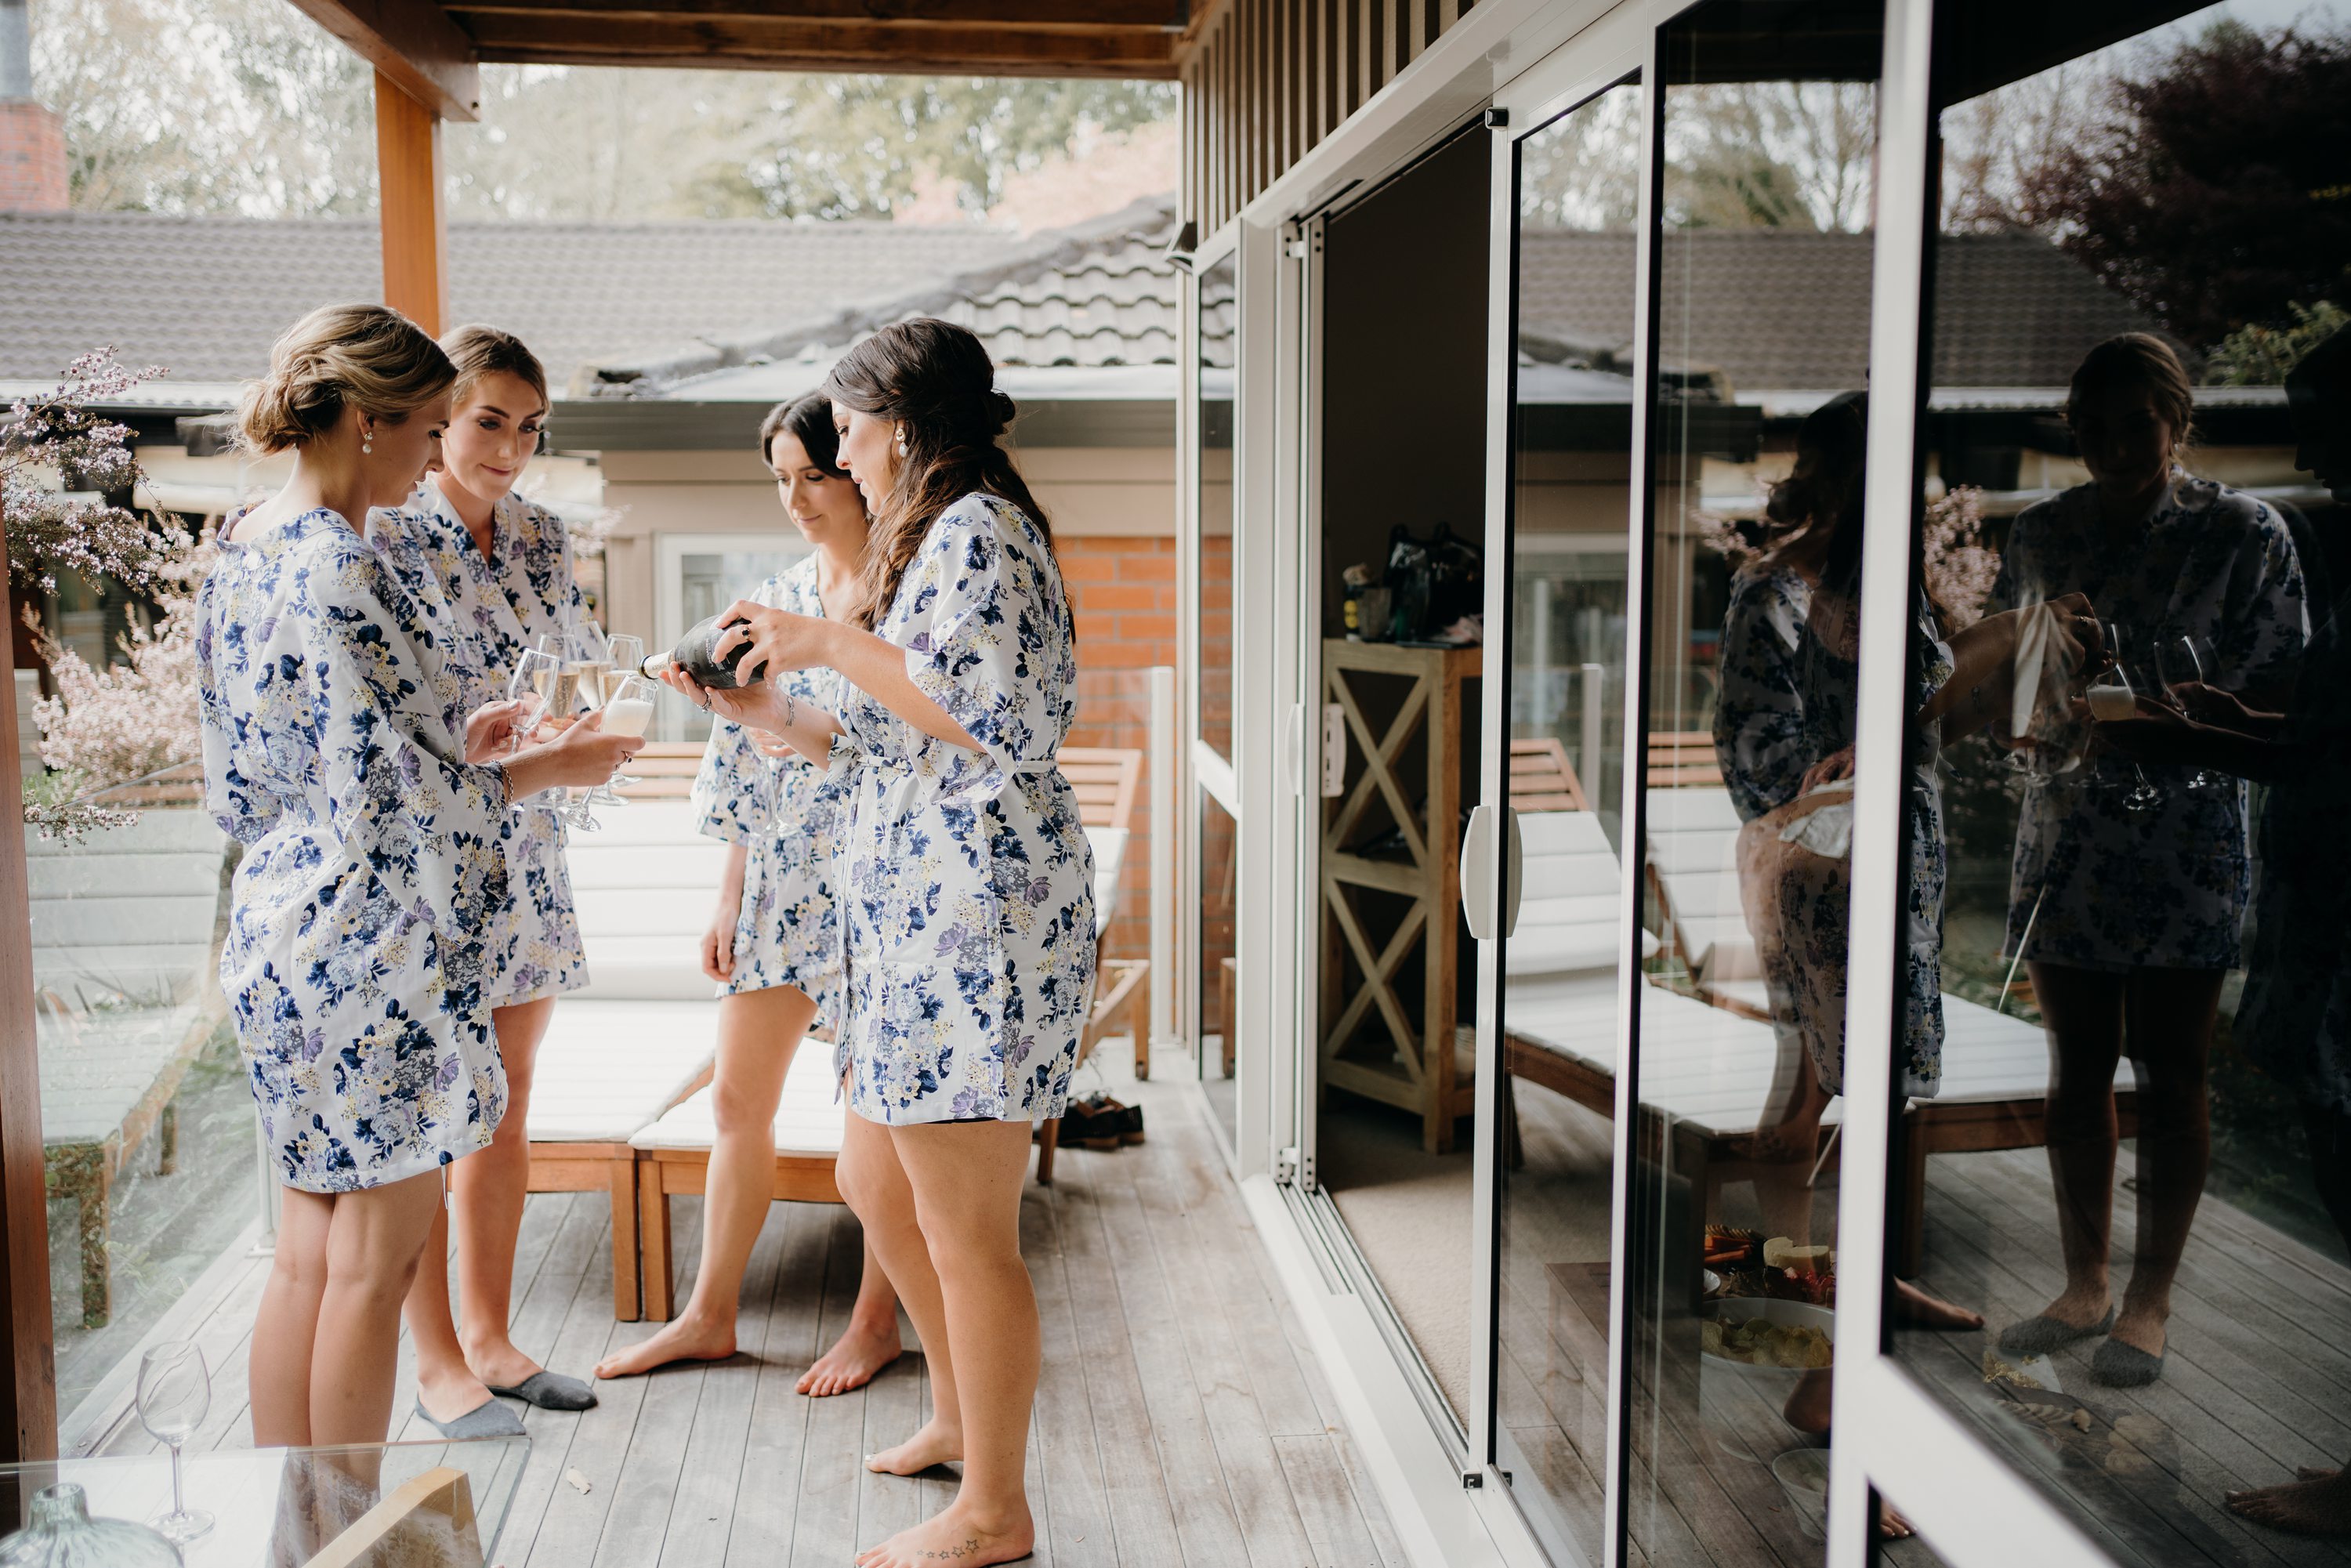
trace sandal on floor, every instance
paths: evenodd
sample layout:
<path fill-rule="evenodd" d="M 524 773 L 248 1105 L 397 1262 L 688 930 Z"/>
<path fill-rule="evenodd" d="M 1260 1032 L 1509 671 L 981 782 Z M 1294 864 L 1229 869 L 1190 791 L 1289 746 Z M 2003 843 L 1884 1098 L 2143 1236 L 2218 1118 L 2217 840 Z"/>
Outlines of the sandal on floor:
<path fill-rule="evenodd" d="M 598 1397 L 584 1381 L 542 1369 L 513 1386 L 489 1385 L 491 1394 L 496 1397 L 519 1399 L 539 1408 L 559 1411 L 581 1411 L 597 1406 Z"/>
<path fill-rule="evenodd" d="M 1997 1341 L 1999 1350 L 2005 1355 L 2026 1357 L 2044 1355 L 2084 1340 L 2106 1335 L 2116 1321 L 2116 1310 L 2111 1304 L 2105 1315 L 2092 1325 L 2073 1326 L 2043 1313 L 2018 1322 L 2002 1331 Z"/>

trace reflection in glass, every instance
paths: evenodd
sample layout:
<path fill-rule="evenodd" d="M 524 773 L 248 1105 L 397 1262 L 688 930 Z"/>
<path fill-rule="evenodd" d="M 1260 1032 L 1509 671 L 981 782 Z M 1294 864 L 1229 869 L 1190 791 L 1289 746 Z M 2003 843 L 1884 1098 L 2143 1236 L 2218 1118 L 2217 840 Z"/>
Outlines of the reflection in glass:
<path fill-rule="evenodd" d="M 1236 1066 L 1239 1043 L 1237 1028 L 1238 992 L 1237 911 L 1238 837 L 1235 821 L 1207 791 L 1199 792 L 1200 968 L 1196 977 L 1201 1053 L 1200 1070 L 1209 1103 L 1230 1145 L 1237 1134 Z"/>
<path fill-rule="evenodd" d="M 1625 587 L 1635 384 L 1626 350 L 1636 330 L 1634 267 L 1641 116 L 1638 84 L 1625 83 L 1555 120 L 1519 143 L 1519 352 L 1515 388 L 1510 641 L 1510 799 L 1523 841 L 1523 901 L 1502 953 L 1506 1131 L 1496 1374 L 1498 1463 L 1556 1562 L 1600 1561 L 1604 1542 L 1614 1082 L 1601 1067 L 1616 1041 Z"/>
<path fill-rule="evenodd" d="M 2351 298 L 2351 221 L 2314 196 L 2339 176 L 2341 133 L 2325 129 L 2351 76 L 2351 7 L 2241 1 L 2172 20 L 2158 6 L 2136 37 L 2060 7 L 1938 37 L 1941 222 L 1933 280 L 1918 548 L 1927 586 L 1959 614 L 2056 606 L 2045 660 L 2024 632 L 1997 694 L 2002 719 L 1942 758 L 1949 888 L 1942 964 L 1949 1031 L 1940 1094 L 1905 1113 L 1896 1264 L 1988 1316 L 1985 1333 L 1893 1333 L 1908 1369 L 2121 1562 L 2158 1564 L 2340 1559 L 2298 1535 L 2351 1536 L 2351 1428 L 2341 1420 L 2351 1369 L 2336 1351 L 2351 1321 L 2351 1146 L 2344 981 L 2351 858 L 2338 587 L 2351 449 L 2342 306 Z M 2077 653 L 2064 646 L 2067 624 L 2092 630 Z"/>
<path fill-rule="evenodd" d="M 1232 755 L 1232 640 L 1234 497 L 1233 481 L 1233 420 L 1237 328 L 1236 257 L 1229 256 L 1199 275 L 1199 409 L 1197 490 L 1200 525 L 1198 549 L 1197 666 L 1200 737 L 1229 761 Z"/>

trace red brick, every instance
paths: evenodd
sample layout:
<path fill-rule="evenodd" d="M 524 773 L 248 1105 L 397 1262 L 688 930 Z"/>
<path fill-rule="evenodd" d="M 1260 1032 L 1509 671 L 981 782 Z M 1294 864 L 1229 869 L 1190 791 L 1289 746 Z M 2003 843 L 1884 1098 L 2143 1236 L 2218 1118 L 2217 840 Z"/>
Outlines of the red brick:
<path fill-rule="evenodd" d="M 1118 633 L 1124 640 L 1154 639 L 1171 642 L 1176 635 L 1176 622 L 1174 614 L 1159 613 L 1126 613 L 1118 617 Z"/>
<path fill-rule="evenodd" d="M 1113 581 L 1119 576 L 1118 562 L 1115 558 L 1083 552 L 1062 551 L 1059 557 L 1061 574 L 1066 581 L 1076 583 Z"/>
<path fill-rule="evenodd" d="M 1090 642 L 1081 635 L 1079 640 L 1078 661 L 1081 669 L 1141 669 L 1169 661 L 1149 646 L 1112 639 Z"/>
<path fill-rule="evenodd" d="M 1176 563 L 1171 553 L 1148 553 L 1135 552 L 1123 555 L 1117 562 L 1119 580 L 1128 582 L 1147 581 L 1174 582 L 1176 576 Z"/>
<path fill-rule="evenodd" d="M 1111 611 L 1146 611 L 1161 609 L 1166 597 L 1154 585 L 1129 583 L 1091 583 L 1072 591 L 1073 607 L 1081 613 L 1095 613 Z"/>

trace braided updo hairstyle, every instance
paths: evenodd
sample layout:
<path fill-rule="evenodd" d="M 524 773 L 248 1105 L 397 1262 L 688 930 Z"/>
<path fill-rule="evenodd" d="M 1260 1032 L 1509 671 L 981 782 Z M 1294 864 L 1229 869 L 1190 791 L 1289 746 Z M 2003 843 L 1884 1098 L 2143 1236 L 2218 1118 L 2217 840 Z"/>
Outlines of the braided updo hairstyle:
<path fill-rule="evenodd" d="M 1014 401 L 994 388 L 995 367 L 975 334 L 946 320 L 922 319 L 886 326 L 852 350 L 835 365 L 820 390 L 835 405 L 898 423 L 905 443 L 891 493 L 878 506 L 864 557 L 854 622 L 871 630 L 886 612 L 932 524 L 956 501 L 977 491 L 996 496 L 1024 511 L 1051 548 L 1048 519 L 998 440 L 1016 415 Z"/>
<path fill-rule="evenodd" d="M 395 424 L 451 389 L 458 375 L 448 356 L 421 328 L 395 310 L 377 304 L 323 306 L 301 319 L 274 344 L 268 373 L 246 390 L 238 409 L 238 434 L 250 450 L 265 455 L 300 446 L 333 429 L 350 406 Z"/>

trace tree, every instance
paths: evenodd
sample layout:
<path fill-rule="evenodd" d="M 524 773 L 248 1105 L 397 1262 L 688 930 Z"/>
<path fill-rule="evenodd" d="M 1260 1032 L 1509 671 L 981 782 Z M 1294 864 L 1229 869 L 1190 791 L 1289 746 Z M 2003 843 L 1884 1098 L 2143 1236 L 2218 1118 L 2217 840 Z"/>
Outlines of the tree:
<path fill-rule="evenodd" d="M 2026 171 L 2019 204 L 2022 215 L 2182 339 L 2203 348 L 2250 324 L 2287 325 L 2291 306 L 2345 297 L 2351 285 L 2351 184 L 2345 181 L 2343 153 L 2351 144 L 2351 32 L 2317 37 L 2287 28 L 2267 35 L 2225 20 L 2153 62 L 2144 75 L 2116 80 L 2106 97 L 2105 118 Z"/>
<path fill-rule="evenodd" d="M 1679 227 L 1792 228 L 1830 232 L 1861 232 L 1869 225 L 1873 197 L 1870 182 L 1875 134 L 1875 93 L 1869 83 L 1813 81 L 1708 85 L 1674 88 L 1667 98 L 1667 159 L 1663 193 L 1667 223 Z"/>

